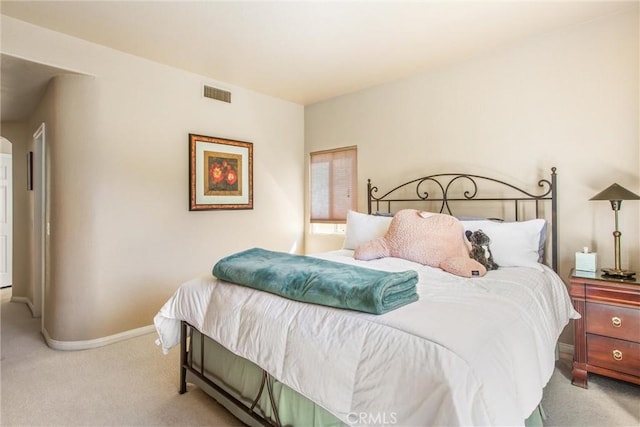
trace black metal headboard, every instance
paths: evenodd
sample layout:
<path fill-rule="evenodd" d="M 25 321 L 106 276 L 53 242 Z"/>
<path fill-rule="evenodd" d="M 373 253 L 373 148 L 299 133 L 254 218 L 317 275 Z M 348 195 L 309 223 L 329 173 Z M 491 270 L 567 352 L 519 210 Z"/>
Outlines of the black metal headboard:
<path fill-rule="evenodd" d="M 380 196 L 375 195 L 379 192 L 378 187 L 372 185 L 370 178 L 367 184 L 368 214 L 383 212 L 392 213 L 392 203 L 396 206 L 406 202 L 413 204 L 417 202 L 436 202 L 436 209 L 430 208 L 431 212 L 438 209 L 440 213 L 454 214 L 451 208 L 450 202 L 468 202 L 472 201 L 497 202 L 513 202 L 514 220 L 520 221 L 520 209 L 525 202 L 534 204 L 535 218 L 540 218 L 541 201 L 551 201 L 551 248 L 552 254 L 551 261 L 553 270 L 557 272 L 558 268 L 557 238 L 558 234 L 557 221 L 557 191 L 556 168 L 552 166 L 550 179 L 540 179 L 536 185 L 541 188 L 541 194 L 535 194 L 513 185 L 493 178 L 471 174 L 451 173 L 444 173 L 421 177 L 399 185 Z M 490 187 L 491 192 L 483 187 Z M 431 192 L 426 191 L 428 185 Z M 412 194 L 407 195 L 407 191 Z"/>

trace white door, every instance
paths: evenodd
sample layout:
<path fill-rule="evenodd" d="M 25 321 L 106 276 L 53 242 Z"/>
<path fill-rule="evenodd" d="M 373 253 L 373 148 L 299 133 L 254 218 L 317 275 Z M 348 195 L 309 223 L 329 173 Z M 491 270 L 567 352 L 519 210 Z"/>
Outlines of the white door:
<path fill-rule="evenodd" d="M 0 153 L 0 288 L 12 285 L 12 155 L 8 154 Z"/>

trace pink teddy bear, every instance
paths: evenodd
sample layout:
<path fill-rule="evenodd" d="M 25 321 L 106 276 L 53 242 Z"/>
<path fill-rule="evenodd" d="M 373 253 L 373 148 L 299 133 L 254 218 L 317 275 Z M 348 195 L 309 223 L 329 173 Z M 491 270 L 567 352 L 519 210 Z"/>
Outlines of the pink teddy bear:
<path fill-rule="evenodd" d="M 444 270 L 453 274 L 464 277 L 478 277 L 486 275 L 486 268 L 469 256 L 470 244 L 466 238 L 464 228 L 458 219 L 450 215 L 429 213 L 411 209 L 405 209 L 396 213 L 385 236 L 362 244 L 357 247 L 354 254 L 354 258 L 360 260 L 369 260 L 387 257 L 397 257 Z"/>

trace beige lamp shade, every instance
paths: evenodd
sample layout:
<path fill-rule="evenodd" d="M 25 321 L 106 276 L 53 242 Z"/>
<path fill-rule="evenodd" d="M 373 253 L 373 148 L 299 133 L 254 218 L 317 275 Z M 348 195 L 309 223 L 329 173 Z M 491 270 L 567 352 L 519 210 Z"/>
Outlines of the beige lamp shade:
<path fill-rule="evenodd" d="M 610 200 L 608 201 L 617 200 L 639 200 L 640 196 L 628 190 L 616 183 L 615 183 L 610 186 L 596 195 L 589 200 Z"/>

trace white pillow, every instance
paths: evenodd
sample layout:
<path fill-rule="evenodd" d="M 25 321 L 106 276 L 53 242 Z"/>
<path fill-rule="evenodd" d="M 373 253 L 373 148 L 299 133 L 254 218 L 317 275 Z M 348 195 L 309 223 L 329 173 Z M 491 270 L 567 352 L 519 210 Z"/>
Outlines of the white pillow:
<path fill-rule="evenodd" d="M 361 244 L 385 235 L 393 218 L 394 217 L 370 215 L 364 214 L 349 210 L 347 213 L 347 219 L 345 240 L 343 246 L 344 249 L 349 249 L 354 250 Z"/>
<path fill-rule="evenodd" d="M 473 231 L 480 229 L 490 238 L 490 248 L 495 262 L 501 267 L 511 267 L 516 266 L 531 267 L 542 271 L 542 267 L 539 262 L 540 254 L 541 234 L 546 225 L 545 219 L 534 219 L 534 220 L 515 222 L 498 222 L 486 220 L 470 221 L 461 221 L 466 229 Z"/>

